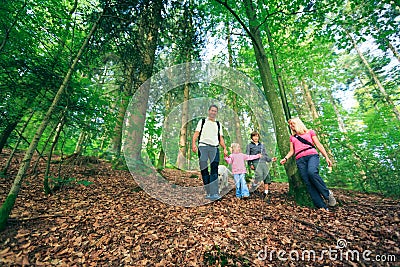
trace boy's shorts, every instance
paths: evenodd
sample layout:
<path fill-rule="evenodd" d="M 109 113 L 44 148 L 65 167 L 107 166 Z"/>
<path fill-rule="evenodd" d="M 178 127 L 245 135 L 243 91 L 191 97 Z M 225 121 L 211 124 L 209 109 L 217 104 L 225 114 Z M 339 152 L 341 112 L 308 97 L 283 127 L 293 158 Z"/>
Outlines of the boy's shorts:
<path fill-rule="evenodd" d="M 270 175 L 269 174 L 269 169 L 266 163 L 264 162 L 260 162 L 262 163 L 254 163 L 255 173 L 255 179 L 256 183 L 260 183 L 258 182 L 262 181 L 265 183 L 263 184 L 271 184 L 272 180 Z"/>

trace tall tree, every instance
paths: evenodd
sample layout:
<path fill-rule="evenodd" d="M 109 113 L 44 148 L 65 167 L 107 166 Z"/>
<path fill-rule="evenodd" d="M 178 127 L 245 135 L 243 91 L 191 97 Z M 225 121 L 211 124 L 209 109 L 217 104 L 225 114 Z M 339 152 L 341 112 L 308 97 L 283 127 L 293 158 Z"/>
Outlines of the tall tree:
<path fill-rule="evenodd" d="M 232 103 L 234 114 L 234 120 L 235 138 L 235 142 L 238 143 L 243 149 L 243 140 L 241 132 L 241 125 L 239 115 L 239 109 L 238 96 L 234 93 L 232 91 Z M 229 21 L 225 21 L 226 33 L 227 42 L 228 60 L 229 67 L 234 68 L 233 58 L 232 41 L 231 31 L 229 23 Z"/>
<path fill-rule="evenodd" d="M 139 26 L 139 33 L 144 38 L 138 41 L 139 51 L 141 51 L 141 67 L 138 76 L 138 80 L 139 84 L 144 84 L 152 75 L 160 27 L 162 20 L 161 12 L 163 7 L 163 0 L 155 0 L 147 3 L 144 10 L 142 19 Z M 143 135 L 149 96 L 149 82 L 137 91 L 134 98 L 131 103 L 132 110 L 130 110 L 131 122 L 132 123 L 127 136 L 127 140 L 129 148 L 131 164 L 137 164 L 141 167 L 143 160 L 141 155 Z"/>
<path fill-rule="evenodd" d="M 385 99 L 388 104 L 392 109 L 394 114 L 399 121 L 400 119 L 400 112 L 393 101 L 391 97 L 386 91 L 374 70 L 373 70 L 368 62 L 365 58 L 363 54 L 360 50 L 356 42 L 352 36 L 351 36 L 350 32 L 346 31 L 348 37 L 357 53 L 365 66 L 368 70 L 369 72 L 380 92 Z"/>
<path fill-rule="evenodd" d="M 24 177 L 29 166 L 34 152 L 38 144 L 43 133 L 47 126 L 50 121 L 51 117 L 62 97 L 72 76 L 77 65 L 89 42 L 97 28 L 104 14 L 104 10 L 93 24 L 90 30 L 72 62 L 63 80 L 63 81 L 54 98 L 51 105 L 45 115 L 33 138 L 20 166 L 11 189 L 5 201 L 2 205 L 0 209 L 0 231 L 6 227 L 7 220 L 15 203 L 17 197 Z"/>
<path fill-rule="evenodd" d="M 257 17 L 257 11 L 252 1 L 253 0 L 244 0 L 244 6 L 249 24 L 248 26 L 244 23 L 238 14 L 225 2 L 217 0 L 217 2 L 226 7 L 238 21 L 242 26 L 251 39 L 264 91 L 266 98 L 271 109 L 276 129 L 276 134 L 279 151 L 282 157 L 289 151 L 289 135 L 281 100 L 275 89 L 271 70 L 266 51 L 265 51 L 259 26 L 260 24 Z M 291 160 L 284 166 L 289 180 L 289 194 L 293 196 L 297 203 L 304 205 L 312 205 L 310 197 L 307 192 L 304 183 L 303 183 L 293 160 Z"/>
<path fill-rule="evenodd" d="M 275 49 L 275 46 L 273 41 L 272 34 L 268 25 L 268 23 L 265 23 L 265 26 L 267 38 L 269 46 L 273 64 L 275 73 L 276 74 L 277 82 L 281 99 L 285 114 L 286 120 L 290 120 L 291 116 L 287 100 L 284 84 L 279 64 L 278 59 L 277 53 Z"/>
<path fill-rule="evenodd" d="M 190 0 L 184 4 L 183 20 L 181 24 L 183 37 L 183 45 L 179 47 L 182 49 L 182 53 L 186 63 L 186 77 L 185 75 L 186 82 L 183 86 L 183 97 L 181 123 L 181 127 L 179 139 L 179 149 L 177 159 L 177 167 L 180 169 L 184 169 L 187 161 L 188 153 L 188 134 L 188 124 L 189 102 L 190 85 L 188 82 L 190 78 L 190 70 L 189 65 L 192 60 L 194 56 L 195 49 L 196 43 L 196 30 L 193 24 L 193 7 Z"/>

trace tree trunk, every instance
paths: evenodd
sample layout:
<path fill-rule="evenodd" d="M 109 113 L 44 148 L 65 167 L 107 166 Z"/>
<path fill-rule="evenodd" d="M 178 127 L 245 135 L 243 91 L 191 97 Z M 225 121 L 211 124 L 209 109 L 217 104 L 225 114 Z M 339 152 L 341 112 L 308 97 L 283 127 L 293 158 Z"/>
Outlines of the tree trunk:
<path fill-rule="evenodd" d="M 324 133 L 322 131 L 319 115 L 318 113 L 313 99 L 308 85 L 304 79 L 302 79 L 301 82 L 301 86 L 303 90 L 303 95 L 307 104 L 308 108 L 310 112 L 315 126 L 315 130 L 319 133 L 321 143 L 324 145 L 325 149 L 333 163 L 335 163 L 335 162 L 332 151 L 330 148 L 327 135 Z"/>
<path fill-rule="evenodd" d="M 232 103 L 234 114 L 234 120 L 235 138 L 235 142 L 238 143 L 243 149 L 243 139 L 241 133 L 241 127 L 239 115 L 239 109 L 237 101 L 237 96 L 233 91 L 232 93 Z M 231 34 L 230 30 L 229 21 L 226 22 L 227 35 L 227 39 L 228 59 L 228 63 L 230 68 L 234 68 L 233 59 L 233 53 L 231 41 Z"/>
<path fill-rule="evenodd" d="M 162 146 L 161 148 L 158 159 L 157 166 L 157 170 L 162 170 L 165 166 L 165 152 Z"/>
<path fill-rule="evenodd" d="M 51 193 L 53 191 L 52 190 L 49 185 L 48 181 L 52 156 L 54 149 L 57 143 L 62 130 L 65 122 L 65 114 L 64 114 L 61 119 L 56 128 L 56 133 L 53 139 L 52 143 L 47 160 L 45 173 L 44 176 L 44 191 L 46 195 Z"/>
<path fill-rule="evenodd" d="M 143 51 L 143 65 L 139 77 L 139 84 L 144 84 L 141 88 L 136 92 L 135 97 L 131 103 L 132 110 L 130 111 L 131 117 L 130 122 L 131 124 L 127 134 L 127 142 L 129 142 L 129 156 L 131 165 L 138 165 L 139 167 L 143 165 L 143 160 L 141 155 L 142 145 L 146 115 L 148 104 L 150 85 L 149 83 L 143 83 L 148 80 L 152 74 L 155 55 L 158 39 L 158 33 L 162 17 L 161 16 L 161 10 L 163 5 L 162 0 L 157 0 L 153 2 L 151 16 L 145 25 L 142 25 L 144 33 L 143 36 L 143 42 L 140 46 L 140 51 Z"/>
<path fill-rule="evenodd" d="M 15 154 L 22 139 L 23 139 L 22 136 L 25 130 L 33 116 L 35 112 L 36 111 L 32 111 L 31 114 L 24 124 L 21 130 L 21 135 L 19 135 L 16 143 L 14 148 L 11 153 L 2 171 L 2 174 L 6 176 L 9 166 L 10 168 L 11 162 Z"/>
<path fill-rule="evenodd" d="M 164 119 L 163 124 L 163 128 L 165 129 L 169 129 L 168 120 L 165 120 L 165 119 L 169 112 L 171 107 L 171 93 L 169 92 L 168 91 L 164 97 L 165 105 Z M 163 145 L 162 145 L 158 160 L 157 169 L 160 170 L 164 168 L 166 163 L 166 155 L 164 150 Z"/>
<path fill-rule="evenodd" d="M 180 131 L 179 148 L 177 160 L 177 167 L 182 170 L 185 169 L 187 152 L 187 139 L 188 117 L 189 107 L 188 103 L 189 97 L 189 83 L 188 83 L 190 75 L 189 61 L 187 61 L 186 66 L 186 82 L 184 86 L 184 96 L 182 106 L 181 129 Z M 187 59 L 190 59 L 190 55 L 188 55 Z"/>
<path fill-rule="evenodd" d="M 5 128 L 0 137 L 0 153 L 2 153 L 2 149 L 3 149 L 9 137 L 18 124 L 19 120 L 18 118 L 18 120 L 14 120 L 13 122 L 7 124 L 6 128 Z"/>
<path fill-rule="evenodd" d="M 125 75 L 126 75 L 126 80 L 124 86 L 124 90 L 120 97 L 120 102 L 115 104 L 119 105 L 118 106 L 118 113 L 116 123 L 114 129 L 110 146 L 111 146 L 111 151 L 113 155 L 114 160 L 119 164 L 118 162 L 121 156 L 122 140 L 122 133 L 125 114 L 129 103 L 129 99 L 133 94 L 132 90 L 135 72 L 132 63 L 128 63 L 127 71 Z"/>
<path fill-rule="evenodd" d="M 332 92 L 330 88 L 327 88 L 328 95 L 329 101 L 331 104 L 333 108 L 336 115 L 337 120 L 340 132 L 345 133 L 347 133 L 347 130 L 345 125 L 343 121 L 340 113 L 336 102 L 333 96 Z"/>
<path fill-rule="evenodd" d="M 276 128 L 276 132 L 277 142 L 281 157 L 284 157 L 289 150 L 289 135 L 282 104 L 276 91 L 272 79 L 272 75 L 267 56 L 262 43 L 261 33 L 258 28 L 258 22 L 256 16 L 256 11 L 252 2 L 252 0 L 245 0 L 246 13 L 249 20 L 249 32 L 250 32 L 257 63 L 260 73 L 260 75 L 267 100 L 271 109 Z M 289 181 L 289 194 L 293 196 L 298 204 L 310 206 L 312 205 L 311 199 L 301 178 L 296 167 L 293 157 L 289 162 L 285 164 L 285 168 Z"/>
<path fill-rule="evenodd" d="M 114 131 L 112 139 L 112 144 L 111 142 L 113 156 L 114 160 L 118 160 L 119 159 L 121 155 L 122 139 L 122 130 L 123 126 L 124 118 L 128 104 L 128 101 L 124 94 L 121 98 L 118 109 L 118 113 L 115 128 L 114 126 Z"/>
<path fill-rule="evenodd" d="M 83 129 L 80 133 L 78 140 L 76 144 L 75 151 L 74 149 L 74 154 L 76 154 L 80 155 L 82 153 L 83 145 L 85 141 L 87 136 L 85 132 L 84 131 Z"/>
<path fill-rule="evenodd" d="M 308 110 L 310 111 L 313 121 L 318 123 L 319 117 L 318 113 L 313 100 L 312 97 L 311 93 L 307 84 L 305 80 L 303 78 L 301 81 L 301 87 L 303 90 L 303 94 L 306 104 L 307 102 Z"/>
<path fill-rule="evenodd" d="M 39 163 L 41 159 L 45 160 L 43 156 L 45 149 L 46 151 L 47 146 L 49 143 L 51 139 L 56 130 L 56 126 L 55 128 L 54 126 L 51 132 L 45 142 L 43 146 L 41 151 L 37 153 L 40 155 L 39 156 L 36 161 L 34 165 L 33 164 L 32 172 L 35 176 L 35 178 L 36 178 L 38 174 L 37 169 L 39 165 Z"/>
<path fill-rule="evenodd" d="M 354 157 L 356 161 L 356 165 L 359 170 L 360 175 L 364 181 L 367 179 L 366 173 L 363 167 L 362 157 L 357 154 L 357 150 L 356 149 L 351 143 L 347 135 L 347 130 L 339 112 L 336 101 L 335 100 L 332 94 L 331 88 L 327 88 L 328 97 L 329 101 L 333 108 L 336 115 L 337 121 L 339 126 L 339 130 L 343 133 L 344 138 L 344 142 L 346 142 L 347 146 L 351 153 Z"/>
<path fill-rule="evenodd" d="M 22 181 L 26 174 L 27 169 L 28 169 L 34 152 L 39 142 L 42 135 L 48 124 L 53 113 L 62 97 L 67 86 L 70 80 L 75 68 L 94 33 L 104 14 L 104 12 L 93 25 L 90 31 L 74 59 L 60 87 L 55 96 L 51 105 L 45 115 L 43 119 L 41 124 L 37 130 L 33 138 L 21 164 L 11 189 L 5 201 L 2 205 L 0 209 L 0 231 L 4 230 L 6 226 L 8 218 L 14 205 L 21 186 Z"/>
<path fill-rule="evenodd" d="M 397 119 L 400 120 L 400 112 L 396 107 L 390 96 L 386 91 L 375 72 L 374 71 L 371 67 L 358 47 L 355 41 L 351 35 L 347 30 L 346 33 L 357 53 L 361 59 L 363 63 L 368 70 L 373 79 L 382 95 L 385 99 L 391 108 L 392 107 L 394 113 Z"/>
<path fill-rule="evenodd" d="M 395 48 L 390 42 L 389 40 L 388 42 L 388 46 L 389 48 L 392 52 L 399 62 L 400 62 L 400 56 L 398 52 L 397 52 Z"/>
<path fill-rule="evenodd" d="M 278 62 L 277 55 L 274 45 L 271 32 L 269 27 L 267 23 L 266 24 L 266 31 L 271 54 L 274 68 L 277 79 L 279 91 L 282 103 L 282 105 L 284 109 L 286 120 L 287 122 L 291 117 L 291 116 L 287 100 L 286 94 L 282 77 Z"/>

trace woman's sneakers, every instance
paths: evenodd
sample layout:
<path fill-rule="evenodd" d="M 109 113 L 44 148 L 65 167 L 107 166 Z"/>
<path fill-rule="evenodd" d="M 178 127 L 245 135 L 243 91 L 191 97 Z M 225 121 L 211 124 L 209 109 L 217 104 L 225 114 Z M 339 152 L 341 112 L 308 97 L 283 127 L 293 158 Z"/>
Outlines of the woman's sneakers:
<path fill-rule="evenodd" d="M 337 202 L 336 201 L 335 197 L 334 197 L 332 192 L 329 190 L 328 203 L 328 205 L 332 207 L 335 206 Z"/>

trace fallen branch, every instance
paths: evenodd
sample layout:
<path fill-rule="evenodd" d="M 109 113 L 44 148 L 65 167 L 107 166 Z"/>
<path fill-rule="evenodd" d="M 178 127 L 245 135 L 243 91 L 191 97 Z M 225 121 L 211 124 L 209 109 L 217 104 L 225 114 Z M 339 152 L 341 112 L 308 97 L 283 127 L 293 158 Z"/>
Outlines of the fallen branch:
<path fill-rule="evenodd" d="M 71 217 L 67 215 L 57 214 L 53 214 L 55 215 L 42 215 L 34 217 L 26 218 L 9 218 L 8 221 L 13 222 L 24 221 L 28 221 L 40 219 L 52 218 L 67 217 Z"/>
<path fill-rule="evenodd" d="M 312 223 L 305 221 L 292 217 L 291 219 L 302 224 L 316 229 L 326 234 L 334 240 L 337 240 L 337 237 L 333 234 L 322 228 Z"/>

